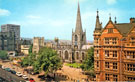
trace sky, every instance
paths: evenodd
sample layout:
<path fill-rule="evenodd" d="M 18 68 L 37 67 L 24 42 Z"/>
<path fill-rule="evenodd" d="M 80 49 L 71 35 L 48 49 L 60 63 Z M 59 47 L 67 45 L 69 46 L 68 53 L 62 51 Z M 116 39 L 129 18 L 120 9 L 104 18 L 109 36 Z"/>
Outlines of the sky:
<path fill-rule="evenodd" d="M 45 37 L 45 39 L 52 39 L 52 40 L 56 37 L 63 40 L 71 40 L 72 36 L 72 29 L 75 30 L 76 20 L 77 14 L 78 0 L 0 0 L 0 25 L 5 24 L 14 24 L 21 25 L 21 37 L 29 38 L 38 37 Z M 113 22 L 114 20 L 114 18 L 117 17 L 117 22 L 120 23 L 129 23 L 129 19 L 132 17 L 135 17 L 135 8 L 134 6 L 135 0 L 79 0 L 80 4 L 80 9 L 81 13 L 82 25 L 84 31 L 86 28 L 86 34 L 87 40 L 92 41 L 93 39 L 93 32 L 95 27 L 96 15 L 97 8 L 99 11 L 100 22 L 102 22 L 103 26 L 104 27 L 107 23 L 109 19 L 109 14 L 111 14 L 111 18 Z"/>

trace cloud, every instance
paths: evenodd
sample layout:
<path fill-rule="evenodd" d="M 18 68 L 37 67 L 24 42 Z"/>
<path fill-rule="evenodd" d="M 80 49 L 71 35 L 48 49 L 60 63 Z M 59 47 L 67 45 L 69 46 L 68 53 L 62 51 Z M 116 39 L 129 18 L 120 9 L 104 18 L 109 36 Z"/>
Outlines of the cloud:
<path fill-rule="evenodd" d="M 117 3 L 116 2 L 116 0 L 107 0 L 107 4 L 110 5 Z"/>
<path fill-rule="evenodd" d="M 9 16 L 10 15 L 10 11 L 9 11 L 5 9 L 0 9 L 0 16 Z"/>
<path fill-rule="evenodd" d="M 29 15 L 25 17 L 28 17 L 26 18 L 35 19 L 40 19 L 42 17 L 39 16 Z"/>

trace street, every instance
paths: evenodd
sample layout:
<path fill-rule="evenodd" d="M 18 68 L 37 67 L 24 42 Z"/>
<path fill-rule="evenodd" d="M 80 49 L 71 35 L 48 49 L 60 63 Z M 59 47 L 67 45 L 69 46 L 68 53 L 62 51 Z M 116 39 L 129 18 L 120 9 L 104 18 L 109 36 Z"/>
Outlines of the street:
<path fill-rule="evenodd" d="M 21 82 L 19 81 L 24 82 L 25 82 L 22 78 L 10 73 L 11 72 L 8 72 L 0 68 L 0 77 L 1 77 L 9 81 L 9 82 L 13 82 L 11 81 L 16 82 Z"/>

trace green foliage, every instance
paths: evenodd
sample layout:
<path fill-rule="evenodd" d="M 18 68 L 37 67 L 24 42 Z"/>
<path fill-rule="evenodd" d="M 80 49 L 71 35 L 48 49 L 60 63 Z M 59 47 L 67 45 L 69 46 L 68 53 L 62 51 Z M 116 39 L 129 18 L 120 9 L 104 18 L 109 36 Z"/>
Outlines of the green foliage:
<path fill-rule="evenodd" d="M 29 49 L 29 53 L 32 53 L 33 44 L 32 44 Z"/>
<path fill-rule="evenodd" d="M 68 66 L 75 68 L 79 68 L 83 65 L 82 64 L 78 63 L 70 63 L 72 64 L 68 63 L 65 65 Z"/>
<path fill-rule="evenodd" d="M 32 53 L 29 54 L 29 55 L 23 58 L 22 59 L 21 66 L 23 67 L 32 66 L 34 63 L 36 59 L 36 54 Z"/>
<path fill-rule="evenodd" d="M 0 59 L 4 60 L 7 59 L 8 59 L 8 55 L 7 51 L 2 51 L 1 49 L 0 54 Z"/>
<path fill-rule="evenodd" d="M 57 52 L 51 49 L 52 48 L 47 48 L 45 47 L 41 49 L 40 49 L 37 59 L 34 63 L 33 65 L 34 69 L 34 72 L 38 72 L 43 71 L 45 72 L 45 76 L 46 75 L 51 72 L 52 73 L 56 71 L 57 69 L 61 68 L 62 64 L 59 57 L 58 56 Z"/>
<path fill-rule="evenodd" d="M 93 47 L 91 48 L 87 51 L 87 57 L 85 61 L 83 61 L 81 68 L 85 71 L 93 70 L 94 66 L 94 48 Z"/>

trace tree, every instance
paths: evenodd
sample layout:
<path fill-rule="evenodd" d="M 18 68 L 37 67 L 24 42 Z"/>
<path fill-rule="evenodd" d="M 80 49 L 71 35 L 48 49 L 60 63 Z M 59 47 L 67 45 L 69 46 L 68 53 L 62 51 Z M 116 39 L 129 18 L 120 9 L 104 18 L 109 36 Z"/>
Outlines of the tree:
<path fill-rule="evenodd" d="M 39 72 L 44 71 L 46 76 L 48 73 L 53 73 L 60 68 L 61 68 L 62 64 L 60 59 L 57 53 L 57 52 L 50 48 L 43 47 L 42 50 L 41 48 L 38 54 L 37 60 L 35 61 L 33 66 L 34 68 L 34 72 Z"/>
<path fill-rule="evenodd" d="M 32 53 L 33 44 L 32 44 L 29 49 L 29 53 Z"/>
<path fill-rule="evenodd" d="M 34 53 L 30 53 L 29 55 L 23 58 L 22 59 L 21 66 L 23 67 L 32 66 L 36 60 L 36 54 Z"/>
<path fill-rule="evenodd" d="M 93 69 L 94 67 L 94 48 L 93 47 L 89 49 L 88 49 L 87 53 L 87 57 L 86 60 L 84 60 L 81 67 L 84 71 L 88 71 Z"/>
<path fill-rule="evenodd" d="M 0 54 L 0 59 L 4 60 L 7 59 L 8 59 L 8 55 L 7 51 L 2 51 L 1 49 Z"/>

